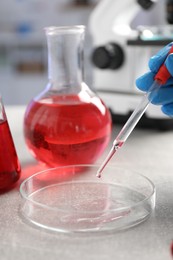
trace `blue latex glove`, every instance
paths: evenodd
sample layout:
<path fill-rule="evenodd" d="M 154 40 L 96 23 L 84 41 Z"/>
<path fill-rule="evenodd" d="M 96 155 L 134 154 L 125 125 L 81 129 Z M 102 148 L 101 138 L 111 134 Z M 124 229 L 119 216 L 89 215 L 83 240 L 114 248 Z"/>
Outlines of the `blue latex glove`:
<path fill-rule="evenodd" d="M 154 77 L 161 65 L 165 62 L 165 64 L 170 74 L 173 76 L 173 55 L 172 53 L 168 55 L 168 53 L 170 49 L 173 44 L 173 42 L 162 48 L 155 56 L 154 56 L 149 60 L 149 64 L 150 72 L 147 73 L 140 77 L 136 80 L 136 86 L 141 90 L 147 92 L 154 80 Z M 167 82 L 166 84 L 161 86 L 158 90 L 151 98 L 152 99 L 151 103 L 157 105 L 161 105 L 161 108 L 162 112 L 169 116 L 173 117 L 173 77 L 171 77 Z"/>

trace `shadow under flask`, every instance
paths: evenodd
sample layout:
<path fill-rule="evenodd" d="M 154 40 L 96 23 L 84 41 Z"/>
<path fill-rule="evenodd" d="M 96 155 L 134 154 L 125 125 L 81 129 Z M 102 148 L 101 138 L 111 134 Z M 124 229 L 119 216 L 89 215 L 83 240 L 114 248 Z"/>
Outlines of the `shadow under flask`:
<path fill-rule="evenodd" d="M 17 182 L 20 177 L 21 169 L 15 147 L 11 133 L 6 115 L 4 106 L 2 100 L 1 96 L 0 98 L 0 192 L 10 189 Z"/>
<path fill-rule="evenodd" d="M 82 164 L 93 163 L 103 152 L 109 142 L 112 124 L 110 112 L 103 102 L 83 81 L 83 47 L 85 26 L 66 26 L 64 27 L 51 27 L 45 28 L 47 38 L 48 50 L 48 73 L 49 81 L 45 90 L 32 100 L 28 105 L 25 113 L 24 122 L 24 134 L 27 146 L 35 158 L 39 161 L 53 167 L 58 166 L 74 164 Z"/>

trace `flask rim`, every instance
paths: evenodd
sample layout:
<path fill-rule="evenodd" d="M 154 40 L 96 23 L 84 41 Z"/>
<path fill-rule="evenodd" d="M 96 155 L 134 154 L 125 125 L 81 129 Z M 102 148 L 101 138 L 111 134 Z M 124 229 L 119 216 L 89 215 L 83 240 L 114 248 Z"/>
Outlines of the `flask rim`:
<path fill-rule="evenodd" d="M 53 26 L 45 27 L 44 29 L 46 33 L 46 35 L 50 35 L 65 34 L 73 34 L 81 32 L 79 33 L 81 33 L 85 31 L 85 26 L 83 25 L 73 25 L 71 26 Z"/>

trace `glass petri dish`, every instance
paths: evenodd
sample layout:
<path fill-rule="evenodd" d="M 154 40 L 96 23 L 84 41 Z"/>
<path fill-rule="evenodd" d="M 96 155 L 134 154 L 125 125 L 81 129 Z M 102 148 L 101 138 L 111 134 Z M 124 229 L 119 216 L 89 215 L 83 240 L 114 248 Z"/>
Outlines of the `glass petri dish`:
<path fill-rule="evenodd" d="M 128 228 L 136 225 L 147 219 L 151 214 L 155 207 L 155 188 L 152 182 L 144 176 L 126 169 L 107 166 L 104 171 L 101 179 L 95 177 L 99 166 L 95 165 L 73 165 L 48 169 L 37 173 L 22 182 L 20 188 L 20 192 L 22 197 L 21 212 L 23 217 L 35 225 L 52 231 L 63 232 L 96 232 L 115 231 Z"/>

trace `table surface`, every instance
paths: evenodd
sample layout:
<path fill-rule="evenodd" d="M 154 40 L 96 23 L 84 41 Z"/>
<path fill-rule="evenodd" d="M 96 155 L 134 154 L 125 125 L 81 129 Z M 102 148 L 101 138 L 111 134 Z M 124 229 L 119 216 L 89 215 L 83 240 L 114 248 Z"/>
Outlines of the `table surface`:
<path fill-rule="evenodd" d="M 25 106 L 10 106 L 6 108 L 8 120 L 16 147 L 17 152 L 22 165 L 22 175 L 16 187 L 10 191 L 0 195 L 0 255 L 0 259 L 4 260 L 9 259 L 35 259 L 39 260 L 50 259 L 77 260 L 82 258 L 84 260 L 92 260 L 121 259 L 126 260 L 130 259 L 137 260 L 162 260 L 171 259 L 170 246 L 173 239 L 173 131 L 161 132 L 157 130 L 135 129 L 126 143 L 112 159 L 110 164 L 119 166 L 140 172 L 151 179 L 155 184 L 157 193 L 155 214 L 145 222 L 128 230 L 101 235 L 86 234 L 81 236 L 76 234 L 72 234 L 52 233 L 28 224 L 21 218 L 19 212 L 21 201 L 19 190 L 20 183 L 27 177 L 27 168 L 36 163 L 28 151 L 24 142 L 22 131 L 23 118 Z M 119 132 L 120 126 L 113 125 L 112 139 Z M 111 145 L 111 141 L 109 146 L 98 162 L 102 161 Z"/>

